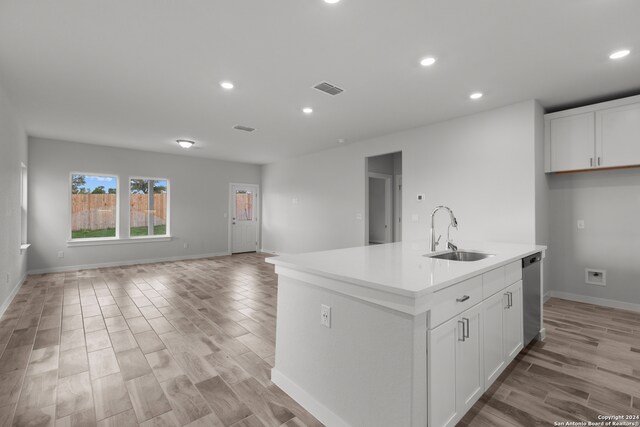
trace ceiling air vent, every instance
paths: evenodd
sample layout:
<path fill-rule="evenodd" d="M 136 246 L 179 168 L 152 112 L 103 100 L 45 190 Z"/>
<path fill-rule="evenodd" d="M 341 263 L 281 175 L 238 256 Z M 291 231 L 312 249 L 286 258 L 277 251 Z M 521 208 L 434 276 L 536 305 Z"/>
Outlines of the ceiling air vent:
<path fill-rule="evenodd" d="M 247 132 L 251 132 L 255 131 L 255 128 L 239 125 L 235 125 L 233 128 L 237 130 L 245 131 Z"/>
<path fill-rule="evenodd" d="M 322 82 L 314 86 L 314 88 L 321 91 L 331 95 L 337 95 L 343 92 L 343 89 L 326 82 Z"/>

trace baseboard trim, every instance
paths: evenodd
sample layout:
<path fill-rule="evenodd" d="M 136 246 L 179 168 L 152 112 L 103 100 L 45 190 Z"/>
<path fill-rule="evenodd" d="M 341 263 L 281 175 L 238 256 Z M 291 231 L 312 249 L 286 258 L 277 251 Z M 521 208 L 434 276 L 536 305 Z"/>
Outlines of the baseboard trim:
<path fill-rule="evenodd" d="M 26 279 L 28 273 L 25 272 L 25 273 L 20 279 L 11 291 L 4 302 L 0 307 L 0 319 L 4 314 L 5 312 L 12 302 L 22 285 Z"/>
<path fill-rule="evenodd" d="M 271 381 L 274 383 L 316 418 L 325 425 L 335 427 L 350 427 L 350 425 L 330 410 L 309 393 L 304 390 L 275 368 L 271 369 Z"/>
<path fill-rule="evenodd" d="M 263 249 L 259 249 L 259 252 L 264 253 L 270 254 L 273 255 L 278 255 L 280 254 L 276 252 L 277 251 L 261 248 Z"/>
<path fill-rule="evenodd" d="M 182 256 L 169 257 L 149 259 L 134 260 L 120 261 L 104 263 L 88 264 L 69 266 L 57 267 L 31 270 L 27 271 L 29 275 L 38 274 L 53 273 L 66 272 L 90 269 L 125 266 L 163 262 L 179 261 L 186 260 L 199 259 L 231 255 L 230 253 L 225 251 L 226 252 L 217 252 L 205 254 L 201 254 Z"/>
<path fill-rule="evenodd" d="M 546 302 L 551 298 L 551 292 L 549 291 L 547 292 L 543 295 L 543 302 L 547 303 Z"/>
<path fill-rule="evenodd" d="M 626 310 L 640 312 L 640 304 L 619 301 L 601 298 L 582 295 L 556 291 L 550 291 L 549 293 L 551 297 L 569 300 L 572 301 L 585 303 Z"/>

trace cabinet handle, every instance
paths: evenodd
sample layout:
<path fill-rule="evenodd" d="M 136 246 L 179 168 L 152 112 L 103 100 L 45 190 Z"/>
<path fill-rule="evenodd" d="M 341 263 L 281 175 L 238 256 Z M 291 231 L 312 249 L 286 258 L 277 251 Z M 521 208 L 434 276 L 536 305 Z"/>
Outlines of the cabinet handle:
<path fill-rule="evenodd" d="M 462 296 L 464 297 L 458 298 L 455 300 L 458 302 L 463 302 L 467 301 L 470 297 L 467 295 Z"/>
<path fill-rule="evenodd" d="M 459 335 L 458 341 L 460 341 L 464 342 L 466 337 L 465 330 L 465 323 L 461 320 L 458 321 L 459 326 L 461 323 L 462 327 L 462 333 L 463 334 Z"/>
<path fill-rule="evenodd" d="M 591 156 L 590 161 L 590 167 L 593 167 L 593 159 Z"/>
<path fill-rule="evenodd" d="M 503 308 L 508 309 L 510 308 L 509 301 L 509 296 L 507 291 L 505 294 L 504 292 L 504 296 L 508 297 L 507 298 L 506 307 Z M 504 299 L 503 297 L 503 301 L 504 303 Z"/>
<path fill-rule="evenodd" d="M 469 338 L 469 330 L 470 332 L 469 323 L 469 319 L 467 318 L 462 318 L 466 324 L 466 334 L 464 331 L 464 326 L 463 329 L 463 335 L 465 339 L 468 338 Z"/>
<path fill-rule="evenodd" d="M 513 306 L 512 301 L 512 292 L 507 292 L 508 300 L 508 307 L 509 309 Z"/>
<path fill-rule="evenodd" d="M 597 163 L 599 167 L 601 164 L 601 158 L 599 155 L 597 158 Z"/>

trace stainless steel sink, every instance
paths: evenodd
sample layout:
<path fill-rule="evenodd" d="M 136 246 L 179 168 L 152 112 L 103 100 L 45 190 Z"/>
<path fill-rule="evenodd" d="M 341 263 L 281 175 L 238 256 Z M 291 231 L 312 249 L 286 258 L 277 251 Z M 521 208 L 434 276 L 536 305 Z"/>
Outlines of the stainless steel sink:
<path fill-rule="evenodd" d="M 457 250 L 459 251 L 454 251 L 437 254 L 426 254 L 422 256 L 437 259 L 441 259 L 446 260 L 466 262 L 476 261 L 495 256 L 495 254 L 484 253 L 482 252 L 473 251 Z"/>

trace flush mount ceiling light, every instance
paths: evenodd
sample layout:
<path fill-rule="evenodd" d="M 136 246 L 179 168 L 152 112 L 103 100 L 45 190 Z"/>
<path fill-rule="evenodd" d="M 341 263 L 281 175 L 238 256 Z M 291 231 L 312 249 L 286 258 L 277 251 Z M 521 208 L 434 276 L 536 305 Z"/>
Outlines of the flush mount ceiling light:
<path fill-rule="evenodd" d="M 228 81 L 224 81 L 220 83 L 220 85 L 221 87 L 227 90 L 233 89 L 234 88 L 234 84 Z"/>
<path fill-rule="evenodd" d="M 343 138 L 339 138 L 341 139 L 338 139 L 338 143 L 340 144 L 344 144 L 346 141 L 347 140 Z"/>
<path fill-rule="evenodd" d="M 177 142 L 180 146 L 181 147 L 187 149 L 191 147 L 195 144 L 195 142 L 190 140 L 179 139 Z"/>
<path fill-rule="evenodd" d="M 313 113 L 313 109 L 309 107 L 306 107 L 302 109 L 302 112 L 306 114 L 310 114 Z"/>
<path fill-rule="evenodd" d="M 624 50 L 619 50 L 612 53 L 609 56 L 610 59 L 620 59 L 625 57 L 629 55 L 630 54 L 630 50 L 626 49 L 622 49 Z"/>
<path fill-rule="evenodd" d="M 325 3 L 331 4 L 335 4 L 339 2 L 341 0 L 324 0 Z"/>
<path fill-rule="evenodd" d="M 481 92 L 475 92 L 471 94 L 470 93 L 469 98 L 473 100 L 477 100 L 483 97 L 483 93 Z"/>
<path fill-rule="evenodd" d="M 425 57 L 420 61 L 420 65 L 425 66 L 423 67 L 428 67 L 436 63 L 436 58 L 432 57 Z"/>

